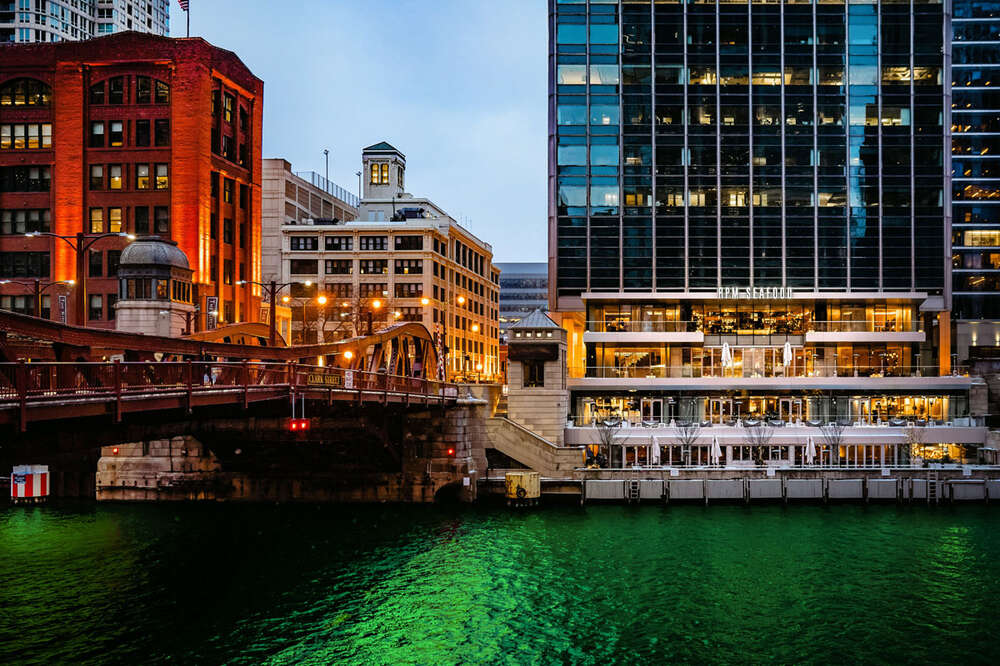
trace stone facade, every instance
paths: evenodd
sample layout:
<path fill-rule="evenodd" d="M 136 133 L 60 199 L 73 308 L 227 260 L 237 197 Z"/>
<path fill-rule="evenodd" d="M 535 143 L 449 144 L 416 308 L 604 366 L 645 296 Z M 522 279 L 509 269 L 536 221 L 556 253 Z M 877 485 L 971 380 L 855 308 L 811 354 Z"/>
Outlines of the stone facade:
<path fill-rule="evenodd" d="M 569 392 L 567 387 L 566 332 L 539 310 L 510 327 L 508 354 L 508 393 L 507 397 L 508 413 L 510 420 L 527 428 L 558 447 L 562 445 L 569 407 Z"/>

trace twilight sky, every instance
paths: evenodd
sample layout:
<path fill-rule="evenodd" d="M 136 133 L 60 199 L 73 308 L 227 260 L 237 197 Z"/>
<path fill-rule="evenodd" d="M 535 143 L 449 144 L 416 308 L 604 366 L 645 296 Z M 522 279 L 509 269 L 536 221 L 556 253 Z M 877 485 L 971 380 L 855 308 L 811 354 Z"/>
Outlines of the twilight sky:
<path fill-rule="evenodd" d="M 294 170 L 324 172 L 323 148 L 330 149 L 330 179 L 356 194 L 361 148 L 385 139 L 407 155 L 407 192 L 431 199 L 494 248 L 494 262 L 546 260 L 546 109 L 547 9 L 543 0 L 312 0 L 191 0 L 191 34 L 235 52 L 265 84 L 263 156 L 287 158 Z M 172 36 L 184 36 L 186 16 L 175 1 L 170 2 Z"/>

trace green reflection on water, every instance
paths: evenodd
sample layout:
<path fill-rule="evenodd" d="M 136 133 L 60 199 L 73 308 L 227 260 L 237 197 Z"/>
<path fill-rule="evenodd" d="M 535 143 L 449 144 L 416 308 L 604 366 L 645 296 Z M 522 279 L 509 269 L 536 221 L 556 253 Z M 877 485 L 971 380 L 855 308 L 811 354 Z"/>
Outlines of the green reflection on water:
<path fill-rule="evenodd" d="M 795 506 L 552 507 L 529 513 L 480 508 L 215 505 L 63 505 L 0 509 L 0 662 L 136 663 L 168 660 L 183 663 L 506 663 L 711 662 L 950 661 L 997 662 L 1000 649 L 991 638 L 1000 603 L 1000 535 L 995 507 Z"/>

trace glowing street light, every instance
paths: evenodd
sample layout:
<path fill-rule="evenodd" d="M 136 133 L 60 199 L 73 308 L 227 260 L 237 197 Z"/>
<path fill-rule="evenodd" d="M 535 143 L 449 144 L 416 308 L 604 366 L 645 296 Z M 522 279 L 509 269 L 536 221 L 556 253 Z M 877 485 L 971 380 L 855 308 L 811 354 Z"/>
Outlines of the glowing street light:
<path fill-rule="evenodd" d="M 325 295 L 321 295 L 317 297 L 317 303 L 320 305 L 324 305 L 327 303 L 327 299 Z"/>
<path fill-rule="evenodd" d="M 473 324 L 471 328 L 472 332 L 474 332 L 474 333 L 479 331 L 479 325 L 477 324 Z"/>
<path fill-rule="evenodd" d="M 420 300 L 421 305 L 426 306 L 430 303 L 430 300 L 427 298 L 425 297 Z"/>
<path fill-rule="evenodd" d="M 464 304 L 466 300 L 465 297 L 460 295 L 459 297 L 458 295 L 457 301 L 460 305 Z"/>

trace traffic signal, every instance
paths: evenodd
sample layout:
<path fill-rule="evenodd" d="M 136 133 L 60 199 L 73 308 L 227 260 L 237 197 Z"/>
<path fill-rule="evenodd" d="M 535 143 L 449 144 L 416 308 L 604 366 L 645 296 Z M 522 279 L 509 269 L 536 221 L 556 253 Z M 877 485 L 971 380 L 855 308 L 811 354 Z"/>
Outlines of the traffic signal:
<path fill-rule="evenodd" d="M 308 418 L 294 419 L 295 418 L 289 420 L 289 430 L 295 432 L 308 430 L 310 426 L 310 422 Z"/>

